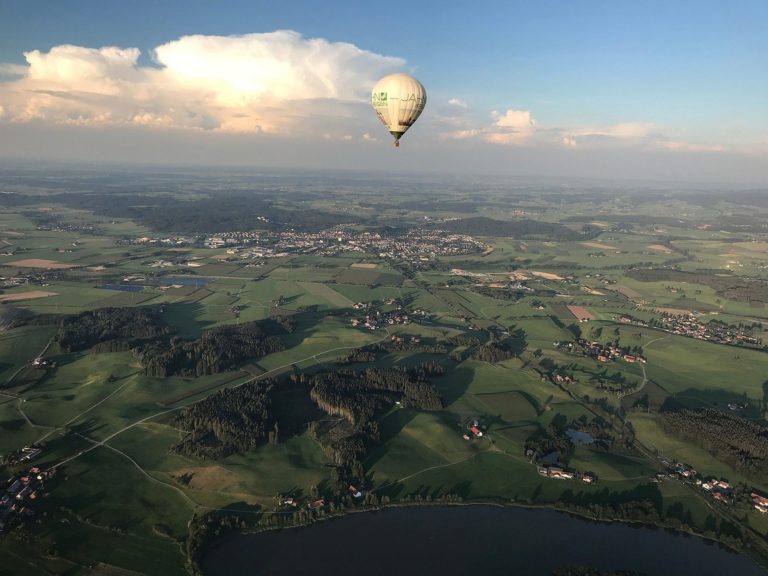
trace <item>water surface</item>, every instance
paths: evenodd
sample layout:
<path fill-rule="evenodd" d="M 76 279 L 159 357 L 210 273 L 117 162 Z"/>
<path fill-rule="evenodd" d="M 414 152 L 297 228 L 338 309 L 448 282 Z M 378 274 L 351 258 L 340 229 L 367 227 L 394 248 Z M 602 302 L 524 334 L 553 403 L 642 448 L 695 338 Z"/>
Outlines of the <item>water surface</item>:
<path fill-rule="evenodd" d="M 768 574 L 751 559 L 699 538 L 663 530 L 617 523 L 596 523 L 549 510 L 482 506 L 442 507 L 390 508 L 381 512 L 353 514 L 309 527 L 233 536 L 210 550 L 201 563 L 205 576 L 260 575 L 312 575 L 357 576 L 361 575 L 436 576 L 479 574 L 549 576 L 555 569 L 568 565 L 581 565 L 608 570 L 635 570 L 651 576 L 764 576 Z"/>

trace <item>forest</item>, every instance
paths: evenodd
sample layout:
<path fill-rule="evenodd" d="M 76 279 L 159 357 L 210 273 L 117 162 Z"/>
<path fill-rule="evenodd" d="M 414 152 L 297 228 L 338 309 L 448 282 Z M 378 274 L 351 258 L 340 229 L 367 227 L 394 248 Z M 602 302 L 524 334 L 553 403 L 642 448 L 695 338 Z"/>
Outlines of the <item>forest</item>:
<path fill-rule="evenodd" d="M 292 317 L 282 317 L 278 319 L 268 319 L 233 325 L 222 326 L 205 331 L 196 340 L 185 340 L 175 337 L 167 339 L 159 339 L 143 344 L 134 351 L 142 363 L 146 375 L 157 377 L 180 376 L 194 377 L 213 374 L 233 369 L 247 360 L 257 359 L 269 354 L 284 350 L 285 346 L 279 335 L 293 331 L 294 323 Z"/>
<path fill-rule="evenodd" d="M 369 447 L 380 441 L 376 413 L 399 402 L 401 406 L 422 410 L 441 410 L 442 401 L 437 390 L 428 380 L 430 376 L 443 374 L 443 367 L 433 363 L 424 363 L 411 369 L 393 368 L 370 368 L 360 372 L 348 369 L 329 371 L 311 375 L 294 375 L 280 381 L 253 382 L 236 388 L 223 390 L 185 409 L 175 420 L 174 425 L 187 432 L 183 439 L 171 447 L 172 452 L 199 459 L 215 459 L 251 449 L 265 442 L 276 443 L 306 429 L 307 422 L 318 419 L 306 405 L 310 398 L 324 413 L 341 416 L 346 422 L 346 426 L 331 425 L 327 431 L 313 422 L 309 426 L 311 435 L 319 442 L 333 462 L 332 476 L 338 493 L 345 493 L 349 485 L 363 483 L 365 474 L 362 461 Z"/>
<path fill-rule="evenodd" d="M 519 356 L 527 347 L 526 332 L 518 328 L 512 332 L 510 336 L 500 341 L 492 340 L 482 345 L 475 351 L 473 355 L 475 359 L 493 364 Z"/>
<path fill-rule="evenodd" d="M 721 459 L 746 475 L 754 477 L 764 477 L 768 472 L 768 431 L 758 424 L 735 414 L 724 413 L 713 409 L 701 409 L 697 410 L 682 409 L 673 411 L 662 412 L 660 420 L 663 429 L 686 441 L 701 447 L 710 452 L 717 458 Z"/>
<path fill-rule="evenodd" d="M 271 394 L 274 383 L 269 381 L 247 383 L 237 388 L 221 390 L 184 410 L 174 421 L 174 426 L 188 432 L 179 442 L 171 447 L 171 452 L 195 458 L 214 460 L 254 448 L 263 441 L 269 439 L 276 442 L 277 428 L 271 412 L 272 405 Z"/>
<path fill-rule="evenodd" d="M 481 285 L 477 285 L 475 286 L 470 286 L 469 290 L 478 294 L 500 300 L 511 301 L 516 301 L 521 299 L 527 295 L 526 291 L 510 288 L 497 288 Z"/>
<path fill-rule="evenodd" d="M 402 408 L 408 407 L 420 410 L 440 410 L 443 405 L 438 390 L 427 380 L 430 376 L 443 374 L 444 369 L 436 363 L 424 363 L 411 369 L 395 368 L 370 368 L 363 371 L 343 370 L 324 372 L 310 376 L 304 375 L 291 377 L 310 386 L 310 396 L 322 410 L 330 414 L 342 416 L 348 423 L 348 427 L 335 427 L 332 431 L 316 425 L 310 426 L 310 433 L 319 441 L 334 464 L 332 476 L 337 492 L 342 493 L 349 484 L 359 485 L 366 479 L 362 462 L 368 449 L 379 441 L 380 436 L 376 414 L 398 402 Z"/>
<path fill-rule="evenodd" d="M 175 418 L 173 425 L 188 432 L 179 442 L 171 447 L 171 452 L 200 459 L 216 459 L 254 448 L 267 439 L 276 443 L 279 428 L 272 414 L 272 393 L 274 382 L 270 381 L 254 382 L 232 389 L 224 389 L 185 409 Z"/>
<path fill-rule="evenodd" d="M 164 309 L 162 305 L 144 306 L 146 307 L 126 308 L 111 307 L 97 309 L 66 317 L 61 320 L 56 338 L 62 350 L 66 352 L 73 352 L 87 349 L 99 344 L 103 344 L 115 340 L 155 338 L 170 334 L 171 330 L 163 318 Z"/>
<path fill-rule="evenodd" d="M 486 217 L 479 216 L 445 222 L 440 224 L 440 228 L 459 234 L 494 237 L 508 237 L 521 239 L 544 238 L 559 241 L 568 241 L 590 239 L 598 236 L 602 229 L 585 224 L 582 232 L 578 232 L 562 224 L 538 221 L 529 219 L 510 221 L 497 220 Z"/>
<path fill-rule="evenodd" d="M 91 211 L 102 216 L 131 219 L 153 230 L 186 234 L 199 233 L 214 233 L 224 231 L 247 231 L 255 229 L 277 229 L 287 227 L 305 230 L 320 230 L 340 223 L 361 221 L 347 214 L 338 214 L 314 210 L 300 209 L 294 210 L 276 207 L 274 202 L 263 196 L 251 194 L 221 192 L 213 195 L 180 201 L 178 197 L 170 194 L 156 195 L 125 193 L 68 193 L 45 195 L 13 195 L 8 201 L 14 201 L 26 206 L 40 204 L 60 204 L 73 209 Z M 26 215 L 37 220 L 41 214 L 36 211 L 29 211 Z M 256 217 L 266 218 L 266 222 Z"/>

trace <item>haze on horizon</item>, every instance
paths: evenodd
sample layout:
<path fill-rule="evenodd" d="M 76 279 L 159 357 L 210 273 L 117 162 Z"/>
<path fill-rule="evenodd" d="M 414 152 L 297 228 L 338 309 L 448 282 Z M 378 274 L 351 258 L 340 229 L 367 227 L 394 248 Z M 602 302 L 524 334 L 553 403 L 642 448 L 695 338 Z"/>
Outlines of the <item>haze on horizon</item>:
<path fill-rule="evenodd" d="M 142 1 L 124 5 L 83 0 L 59 4 L 7 1 L 0 3 L 0 159 L 200 165 L 231 165 L 459 173 L 521 174 L 534 176 L 727 182 L 763 185 L 768 181 L 768 69 L 765 65 L 768 41 L 764 33 L 768 4 L 755 0 L 729 5 L 714 1 L 648 2 L 486 2 L 473 8 L 434 2 L 389 2 L 387 10 L 347 2 L 279 4 L 230 0 L 215 3 L 171 1 L 157 5 Z M 418 76 L 430 95 L 425 113 L 397 151 L 370 108 L 367 95 L 378 77 L 398 70 Z"/>

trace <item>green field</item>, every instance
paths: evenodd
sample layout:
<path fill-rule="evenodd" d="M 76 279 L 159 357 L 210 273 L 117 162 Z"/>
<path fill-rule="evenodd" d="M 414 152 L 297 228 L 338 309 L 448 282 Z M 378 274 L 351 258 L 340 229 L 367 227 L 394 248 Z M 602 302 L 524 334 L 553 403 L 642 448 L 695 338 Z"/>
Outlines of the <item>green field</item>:
<path fill-rule="evenodd" d="M 759 299 L 768 271 L 766 234 L 720 229 L 720 218 L 732 205 L 696 205 L 695 198 L 646 195 L 643 191 L 579 190 L 577 202 L 559 191 L 522 192 L 500 184 L 478 191 L 449 188 L 418 197 L 405 186 L 386 192 L 361 182 L 329 193 L 325 184 L 314 182 L 273 197 L 246 178 L 206 182 L 191 178 L 170 195 L 184 202 L 239 190 L 268 198 L 292 224 L 273 219 L 252 237 L 233 236 L 225 248 L 204 248 L 207 232 L 154 229 L 149 220 L 42 200 L 0 212 L 1 296 L 41 290 L 55 295 L 0 305 L 19 325 L 0 322 L 0 453 L 8 454 L 37 441 L 44 446 L 40 466 L 60 465 L 58 474 L 34 506 L 40 513 L 26 528 L 29 539 L 0 538 L 0 574 L 89 574 L 96 563 L 106 573 L 185 574 L 185 546 L 191 518 L 226 508 L 250 516 L 286 515 L 276 499 L 279 494 L 305 499 L 314 491 L 330 499 L 337 463 L 315 428 L 328 427 L 330 436 L 350 424 L 338 415 L 298 403 L 306 420 L 279 440 L 216 459 L 183 456 L 170 450 L 186 434 L 175 415 L 218 391 L 261 378 L 274 377 L 284 396 L 320 371 L 431 367 L 436 371 L 427 378 L 440 394 L 441 409 L 419 411 L 382 394 L 376 407 L 377 439 L 364 447 L 360 489 L 399 502 L 457 496 L 465 500 L 550 505 L 583 498 L 598 506 L 620 497 L 653 492 L 662 515 L 685 511 L 694 531 L 704 531 L 712 513 L 768 533 L 768 520 L 754 512 L 713 507 L 712 499 L 672 478 L 651 486 L 648 480 L 663 471 L 662 458 L 694 465 L 700 473 L 768 492 L 768 483 L 740 473 L 705 450 L 662 432 L 658 412 L 671 406 L 727 410 L 728 402 L 746 406 L 738 413 L 764 426 L 768 396 L 768 354 L 764 350 L 717 344 L 640 325 L 659 318 L 658 308 L 696 310 L 702 322 L 721 321 L 768 343 L 768 303 Z M 282 351 L 249 357 L 214 375 L 149 377 L 134 352 L 63 352 L 55 341 L 59 322 L 70 315 L 107 307 L 135 307 L 160 304 L 173 338 L 195 340 L 211 328 L 291 315 L 297 320 L 292 332 L 280 335 Z M 515 223 L 527 220 L 560 225 L 560 236 L 534 233 L 489 236 L 483 227 L 467 234 L 494 249 L 436 255 L 422 244 L 407 254 L 391 255 L 406 243 L 404 229 L 433 234 L 470 215 Z M 574 427 L 598 427 L 610 440 L 604 445 L 571 444 L 553 457 L 572 471 L 597 475 L 596 485 L 542 477 L 535 468 L 549 446 L 544 439 Z M 756 295 L 750 302 L 697 282 L 643 281 L 630 277 L 636 269 L 679 270 L 714 277 L 725 274 Z M 402 304 L 411 320 L 373 331 L 351 326 L 363 313 L 351 307 L 359 301 L 386 315 Z M 578 347 L 578 338 L 643 353 L 648 364 L 595 360 Z M 8 264 L 32 258 L 77 265 L 60 273 Z M 514 345 L 509 358 L 481 356 L 478 344 Z M 10 182 L 6 186 L 20 194 L 59 194 L 42 182 L 30 189 Z M 205 286 L 169 286 L 164 276 L 204 278 Z M 100 183 L 69 181 L 73 195 L 92 186 L 88 200 L 99 195 Z M 137 293 L 100 289 L 99 284 L 142 284 Z M 385 247 L 365 244 L 358 232 L 396 241 Z M 585 307 L 595 319 L 579 323 L 568 306 Z M 158 196 L 149 191 L 129 204 L 135 212 Z M 51 342 L 44 356 L 56 365 L 38 369 L 30 363 Z M 325 230 L 305 215 L 340 218 Z M 362 347 L 372 354 L 341 365 L 349 352 Z M 484 431 L 483 437 L 463 438 L 476 418 Z M 768 216 L 762 208 L 740 206 L 736 213 Z M 578 383 L 559 384 L 554 375 L 572 375 Z M 679 221 L 668 216 L 674 211 L 697 216 Z M 281 257 L 249 257 L 251 248 Z"/>

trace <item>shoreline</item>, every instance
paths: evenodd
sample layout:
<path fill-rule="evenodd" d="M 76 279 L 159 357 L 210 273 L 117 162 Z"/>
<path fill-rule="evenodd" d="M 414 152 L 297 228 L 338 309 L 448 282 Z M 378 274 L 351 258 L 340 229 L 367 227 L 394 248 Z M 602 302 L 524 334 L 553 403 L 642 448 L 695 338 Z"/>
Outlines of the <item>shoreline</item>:
<path fill-rule="evenodd" d="M 574 511 L 565 509 L 549 504 L 534 504 L 519 502 L 501 502 L 492 501 L 443 502 L 402 502 L 370 507 L 365 507 L 335 512 L 303 522 L 282 526 L 264 526 L 233 530 L 218 537 L 203 547 L 199 559 L 194 562 L 194 574 L 203 574 L 200 566 L 206 555 L 226 541 L 239 536 L 253 536 L 267 532 L 309 528 L 323 522 L 337 520 L 357 514 L 383 512 L 388 510 L 429 507 L 438 508 L 467 507 L 487 507 L 505 509 L 546 510 L 566 515 L 572 518 L 597 524 L 615 524 L 652 530 L 664 530 L 677 536 L 698 538 L 708 544 L 715 545 L 731 553 L 747 557 L 768 575 L 768 557 L 763 558 L 752 553 L 753 548 L 737 548 L 719 540 L 691 530 L 686 530 L 663 524 L 624 519 L 598 518 Z"/>

